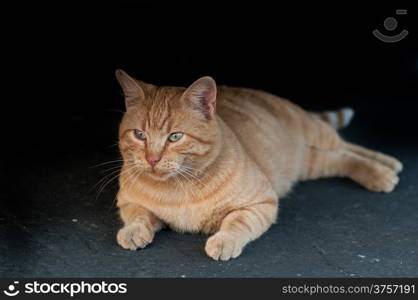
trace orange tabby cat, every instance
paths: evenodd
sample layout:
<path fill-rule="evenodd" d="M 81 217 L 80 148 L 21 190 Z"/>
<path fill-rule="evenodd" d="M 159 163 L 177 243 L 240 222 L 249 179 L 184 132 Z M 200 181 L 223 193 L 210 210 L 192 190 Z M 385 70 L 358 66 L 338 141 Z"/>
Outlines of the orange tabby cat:
<path fill-rule="evenodd" d="M 120 125 L 119 143 L 124 162 L 120 175 L 120 188 L 117 198 L 121 217 L 125 226 L 117 233 L 117 241 L 123 248 L 133 250 L 144 247 L 152 242 L 155 233 L 165 225 L 181 232 L 215 233 L 207 240 L 205 248 L 207 254 L 214 259 L 228 260 L 240 255 L 244 246 L 261 235 L 275 222 L 278 211 L 278 199 L 284 196 L 296 181 L 335 176 L 348 177 L 370 190 L 378 192 L 391 192 L 398 182 L 397 174 L 402 168 L 402 164 L 392 157 L 343 141 L 335 129 L 347 124 L 353 113 L 350 109 L 320 114 L 309 113 L 289 101 L 262 91 L 222 86 L 217 87 L 213 79 L 209 77 L 202 77 L 187 88 L 175 87 L 159 87 L 133 79 L 121 70 L 117 70 L 116 76 L 124 92 L 127 110 Z"/>

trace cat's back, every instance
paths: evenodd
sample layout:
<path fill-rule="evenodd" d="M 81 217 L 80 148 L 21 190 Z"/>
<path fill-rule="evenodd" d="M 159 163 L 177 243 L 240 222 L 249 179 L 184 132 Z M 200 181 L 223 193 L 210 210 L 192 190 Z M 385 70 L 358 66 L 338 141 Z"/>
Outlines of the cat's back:
<path fill-rule="evenodd" d="M 217 105 L 217 113 L 222 119 L 238 136 L 241 143 L 245 144 L 249 143 L 253 144 L 252 140 L 256 137 L 261 137 L 264 141 L 274 137 L 286 138 L 290 135 L 286 133 L 290 130 L 298 131 L 306 118 L 310 116 L 298 106 L 287 100 L 264 91 L 246 88 L 224 86 L 220 86 L 218 90 Z"/>
<path fill-rule="evenodd" d="M 260 118 L 269 120 L 270 118 L 276 122 L 281 121 L 292 121 L 298 112 L 299 108 L 289 101 L 285 99 L 261 90 L 245 88 L 225 86 L 218 86 L 217 109 L 218 115 L 233 128 L 235 127 L 234 120 L 247 121 L 252 120 L 253 122 Z"/>
<path fill-rule="evenodd" d="M 283 189 L 280 184 L 295 180 L 299 172 L 304 141 L 302 131 L 303 120 L 307 114 L 299 107 L 287 100 L 263 91 L 243 88 L 220 86 L 218 90 L 217 105 L 217 112 L 220 117 L 233 131 L 248 155 L 252 158 L 271 181 L 276 190 Z"/>

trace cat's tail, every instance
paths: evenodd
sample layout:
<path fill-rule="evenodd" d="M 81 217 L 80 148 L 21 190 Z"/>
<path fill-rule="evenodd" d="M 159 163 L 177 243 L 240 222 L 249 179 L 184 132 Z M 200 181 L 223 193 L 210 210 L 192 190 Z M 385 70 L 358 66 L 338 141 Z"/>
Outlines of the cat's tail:
<path fill-rule="evenodd" d="M 315 116 L 329 124 L 336 129 L 340 129 L 345 127 L 349 125 L 354 115 L 354 110 L 351 108 L 345 107 L 347 108 L 343 108 L 336 111 L 326 111 L 319 113 L 313 113 Z"/>

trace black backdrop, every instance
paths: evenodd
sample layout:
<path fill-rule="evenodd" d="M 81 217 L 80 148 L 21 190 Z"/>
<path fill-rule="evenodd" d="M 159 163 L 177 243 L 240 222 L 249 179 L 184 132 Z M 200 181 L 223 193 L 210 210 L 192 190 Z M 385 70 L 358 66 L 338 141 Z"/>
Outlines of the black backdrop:
<path fill-rule="evenodd" d="M 7 81 L 4 90 L 11 93 L 4 102 L 11 105 L 10 110 L 6 105 L 3 116 L 6 141 L 14 141 L 5 148 L 12 154 L 29 149 L 37 157 L 43 154 L 58 154 L 95 140 L 96 145 L 105 145 L 116 139 L 115 127 L 120 116 L 112 111 L 123 110 L 123 101 L 114 76 L 115 68 L 122 68 L 137 78 L 154 84 L 187 85 L 202 75 L 212 75 L 218 83 L 259 88 L 281 95 L 312 109 L 335 108 L 348 105 L 367 109 L 369 118 L 379 115 L 390 131 L 394 123 L 413 134 L 409 127 L 417 112 L 418 46 L 417 14 L 409 4 L 375 5 L 355 4 L 280 3 L 276 5 L 253 1 L 247 4 L 241 3 L 161 1 L 58 1 L 48 4 L 18 3 L 16 7 L 4 12 L 13 16 L 5 27 L 4 62 L 12 68 L 5 70 Z M 380 42 L 371 33 L 374 28 L 391 35 L 383 27 L 383 20 L 390 16 L 398 18 L 398 27 L 393 33 L 406 29 L 411 33 L 403 41 L 391 44 Z M 407 16 L 395 16 L 395 10 L 401 8 L 409 9 Z"/>
<path fill-rule="evenodd" d="M 218 83 L 259 88 L 287 97 L 309 109 L 333 109 L 343 106 L 353 106 L 357 113 L 352 125 L 342 133 L 355 142 L 395 155 L 405 162 L 406 170 L 402 175 L 400 189 L 384 198 L 360 192 L 340 181 L 302 187 L 301 196 L 283 202 L 284 220 L 295 231 L 277 230 L 274 234 L 291 238 L 270 240 L 275 250 L 273 240 L 296 255 L 276 254 L 290 260 L 286 264 L 279 263 L 281 274 L 292 274 L 297 266 L 309 266 L 307 274 L 343 274 L 340 265 L 355 276 L 412 276 L 416 254 L 415 209 L 417 137 L 416 124 L 418 109 L 418 18 L 413 6 L 397 2 L 392 5 L 357 3 L 317 4 L 276 2 L 276 6 L 259 1 L 232 4 L 210 1 L 74 1 L 61 0 L 48 3 L 37 1 L 12 1 L 13 7 L 5 7 L 7 0 L 0 3 L 2 77 L 0 171 L 0 239 L 3 243 L 0 258 L 0 272 L 9 276 L 83 276 L 142 274 L 180 275 L 188 269 L 193 274 L 207 266 L 206 271 L 198 275 L 219 273 L 218 265 L 202 265 L 193 247 L 184 250 L 183 257 L 168 255 L 165 262 L 157 250 L 134 256 L 120 251 L 114 240 L 119 225 L 114 201 L 118 183 L 105 177 L 107 167 L 90 168 L 94 165 L 117 158 L 117 130 L 124 102 L 114 74 L 116 68 L 122 68 L 137 78 L 154 84 L 188 85 L 202 75 L 212 75 Z M 393 44 L 382 43 L 371 34 L 374 28 L 384 32 L 383 21 L 390 16 L 397 18 L 399 25 L 394 34 L 406 28 L 410 33 L 404 40 Z M 278 273 L 256 273 L 267 265 L 261 260 L 268 251 L 258 257 L 249 255 L 231 269 L 231 274 L 246 274 L 249 266 L 258 277 Z M 369 248 L 382 254 L 380 266 L 352 259 Z M 318 234 L 327 238 L 318 244 L 327 251 L 327 259 L 322 260 L 316 245 Z M 172 273 L 162 273 L 152 265 L 160 260 L 165 269 L 173 269 Z M 407 16 L 395 16 L 395 9 L 408 8 Z M 358 237 L 359 245 L 340 236 Z M 203 245 L 203 237 L 196 237 L 193 245 Z M 315 229 L 322 218 L 326 216 L 319 233 Z M 178 268 L 166 268 L 179 258 Z M 100 194 L 100 183 L 107 183 L 106 190 Z M 341 223 L 329 223 L 334 217 L 342 218 Z M 295 242 L 291 235 L 302 237 L 302 243 Z"/>

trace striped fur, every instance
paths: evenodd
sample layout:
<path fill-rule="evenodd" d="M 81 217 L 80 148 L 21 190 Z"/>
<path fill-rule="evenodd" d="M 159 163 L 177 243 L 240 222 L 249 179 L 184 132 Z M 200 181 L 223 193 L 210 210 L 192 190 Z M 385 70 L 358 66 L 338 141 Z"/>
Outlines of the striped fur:
<path fill-rule="evenodd" d="M 313 113 L 315 116 L 332 126 L 332 127 L 336 129 L 340 129 L 348 126 L 350 123 L 355 114 L 353 109 L 351 108 L 343 108 L 336 111 L 327 111 L 319 113 Z"/>
<path fill-rule="evenodd" d="M 297 181 L 333 176 L 348 177 L 371 190 L 391 192 L 398 181 L 396 173 L 402 170 L 402 164 L 394 158 L 348 143 L 341 139 L 335 129 L 347 125 L 352 116 L 352 110 L 344 109 L 337 113 L 311 114 L 289 101 L 262 91 L 222 86 L 217 87 L 212 78 L 204 77 L 188 88 L 166 87 L 157 87 L 135 80 L 120 70 L 117 75 L 125 94 L 127 110 L 120 125 L 119 138 L 120 148 L 124 161 L 119 180 L 118 205 L 124 225 L 117 234 L 117 241 L 123 248 L 133 250 L 146 247 L 153 239 L 156 232 L 166 225 L 180 232 L 195 232 L 212 233 L 205 246 L 206 254 L 216 260 L 226 260 L 239 256 L 246 244 L 262 235 L 276 221 L 280 197 L 284 196 Z M 167 137 L 174 132 L 183 132 L 183 137 L 175 142 L 168 142 Z M 143 131 L 146 139 L 137 139 L 134 133 L 135 129 Z M 152 165 L 147 162 L 149 156 L 158 157 L 158 164 Z"/>

